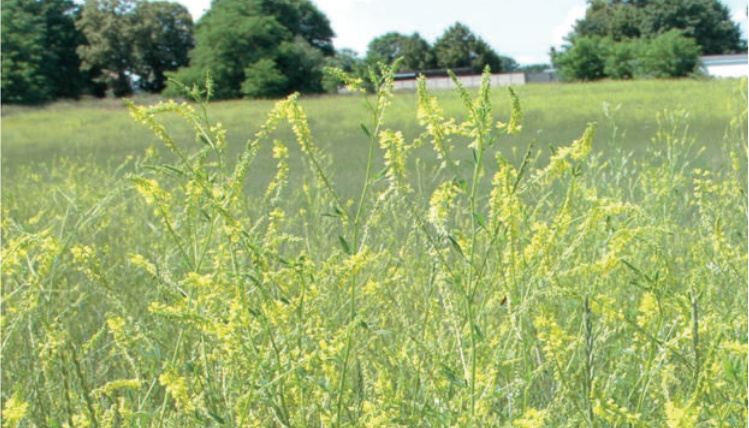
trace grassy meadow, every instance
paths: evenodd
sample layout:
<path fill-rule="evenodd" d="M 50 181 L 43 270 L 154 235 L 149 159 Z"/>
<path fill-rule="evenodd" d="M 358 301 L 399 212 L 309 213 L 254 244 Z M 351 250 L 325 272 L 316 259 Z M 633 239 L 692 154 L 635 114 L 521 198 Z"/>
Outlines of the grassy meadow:
<path fill-rule="evenodd" d="M 601 82 L 439 92 L 391 93 L 391 74 L 384 69 L 377 94 L 198 104 L 135 98 L 132 107 L 113 100 L 55 104 L 41 108 L 2 107 L 2 427 L 383 427 L 406 426 L 591 427 L 742 427 L 747 425 L 747 80 Z"/>

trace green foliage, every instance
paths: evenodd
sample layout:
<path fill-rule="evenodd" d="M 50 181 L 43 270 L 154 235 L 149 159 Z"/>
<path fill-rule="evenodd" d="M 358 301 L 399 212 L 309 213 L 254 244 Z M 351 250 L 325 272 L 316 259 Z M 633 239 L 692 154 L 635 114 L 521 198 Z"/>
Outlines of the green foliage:
<path fill-rule="evenodd" d="M 160 93 L 166 86 L 166 72 L 188 65 L 189 61 L 188 53 L 194 47 L 193 22 L 188 10 L 182 5 L 165 1 L 148 1 L 140 3 L 135 10 L 133 35 L 134 39 L 134 60 L 133 73 L 139 77 L 137 84 L 140 89 L 153 93 Z"/>
<path fill-rule="evenodd" d="M 616 42 L 613 38 L 606 38 L 601 41 L 601 48 L 604 53 L 604 66 L 603 75 L 616 79 L 629 79 L 635 77 L 638 66 L 637 64 L 640 59 L 641 52 L 640 41 L 636 39 L 630 39 Z"/>
<path fill-rule="evenodd" d="M 302 0 L 262 0 L 262 10 L 264 14 L 275 17 L 292 35 L 302 37 L 308 44 L 317 49 L 325 56 L 329 56 L 335 54 L 332 39 L 335 35 L 331 28 L 329 20 L 326 15 L 317 8 L 313 2 Z"/>
<path fill-rule="evenodd" d="M 196 27 L 196 47 L 190 54 L 190 65 L 168 76 L 178 82 L 169 85 L 167 94 L 179 94 L 181 84 L 191 86 L 200 83 L 208 71 L 214 77 L 217 89 L 215 97 L 220 99 L 237 98 L 243 95 L 265 97 L 286 95 L 293 91 L 322 92 L 322 71 L 325 56 L 333 55 L 332 40 L 333 35 L 328 19 L 308 0 L 289 0 L 281 1 L 259 0 L 221 0 L 213 3 Z M 271 62 L 275 62 L 274 73 L 279 72 L 283 78 L 274 75 L 265 77 L 255 73 L 247 75 L 246 70 L 252 71 L 261 60 L 258 70 L 268 68 Z M 264 86 L 262 81 L 251 81 L 256 78 L 267 79 L 271 86 Z"/>
<path fill-rule="evenodd" d="M 322 84 L 323 76 L 323 70 L 326 59 L 324 51 L 314 46 L 301 36 L 295 36 L 292 42 L 285 42 L 281 44 L 277 61 L 287 82 L 285 86 L 267 95 L 278 96 L 287 95 L 291 88 L 302 93 L 320 93 L 324 91 Z M 246 80 L 251 79 L 247 75 Z"/>
<path fill-rule="evenodd" d="M 502 72 L 507 73 L 517 71 L 521 68 L 519 64 L 513 58 L 505 56 L 500 55 L 500 68 Z"/>
<path fill-rule="evenodd" d="M 684 35 L 694 39 L 705 55 L 710 55 L 746 52 L 746 41 L 741 39 L 741 31 L 739 25 L 732 21 L 728 7 L 716 0 L 651 0 L 643 10 L 642 21 L 642 34 L 661 34 L 673 30 L 681 30 Z"/>
<path fill-rule="evenodd" d="M 608 77 L 619 79 L 638 78 L 672 78 L 685 77 L 697 72 L 701 50 L 694 39 L 685 37 L 680 30 L 671 30 L 652 39 L 624 39 L 617 42 L 612 37 L 601 38 L 597 36 L 587 37 L 579 37 L 562 52 L 555 55 L 555 61 L 562 78 L 567 81 L 580 80 L 592 80 Z"/>
<path fill-rule="evenodd" d="M 552 68 L 550 64 L 543 63 L 539 63 L 541 64 L 532 64 L 518 67 L 518 70 L 521 71 L 529 73 L 538 73 L 546 71 Z"/>
<path fill-rule="evenodd" d="M 2 27 L 2 42 L 4 53 L 2 57 L 2 102 L 28 103 L 41 102 L 51 99 L 51 92 L 50 83 L 45 75 L 41 71 L 44 60 L 44 49 L 45 31 L 43 19 L 33 9 L 29 10 L 28 6 L 36 5 L 23 0 L 12 0 L 4 3 L 2 10 L 2 19 L 5 24 Z"/>
<path fill-rule="evenodd" d="M 95 70 L 99 72 L 97 79 L 113 91 L 115 96 L 124 96 L 133 93 L 132 80 L 138 77 L 138 84 L 140 88 L 150 92 L 159 92 L 164 87 L 165 73 L 187 63 L 187 54 L 193 45 L 192 34 L 192 20 L 186 8 L 176 3 L 160 2 L 150 2 L 142 0 L 87 0 L 77 25 L 87 39 L 87 43 L 78 47 L 78 52 L 83 61 L 82 66 L 83 70 Z"/>
<path fill-rule="evenodd" d="M 575 23 L 572 33 L 567 37 L 571 40 L 580 37 L 592 36 L 609 37 L 616 41 L 628 38 L 636 38 L 642 36 L 641 25 L 641 17 L 642 13 L 640 7 L 635 5 L 643 2 L 626 2 L 602 0 L 594 0 L 589 2 L 585 17 Z"/>
<path fill-rule="evenodd" d="M 474 35 L 467 26 L 460 23 L 456 23 L 445 31 L 445 33 L 435 42 L 434 49 L 437 61 L 437 66 L 452 69 L 469 67 L 475 72 L 481 72 L 488 66 L 493 72 L 498 73 L 504 71 L 502 58 L 482 39 Z"/>
<path fill-rule="evenodd" d="M 654 0 L 638 1 L 594 0 L 589 3 L 585 18 L 576 22 L 573 32 L 568 37 L 572 43 L 579 37 L 598 36 L 604 38 L 608 37 L 618 42 L 626 39 L 643 37 L 654 38 L 671 30 L 681 30 L 684 35 L 695 40 L 705 55 L 724 54 L 746 51 L 746 42 L 741 39 L 741 32 L 738 24 L 731 20 L 729 9 L 717 0 Z"/>
<path fill-rule="evenodd" d="M 87 70 L 98 68 L 102 73 L 97 79 L 111 88 L 115 96 L 124 96 L 132 93 L 129 73 L 134 62 L 134 11 L 137 4 L 136 0 L 87 0 L 77 25 L 86 37 L 88 43 L 78 47 L 77 51 L 82 59 L 82 69 Z"/>
<path fill-rule="evenodd" d="M 562 52 L 555 54 L 554 63 L 560 74 L 561 79 L 569 81 L 579 80 L 586 81 L 599 79 L 604 77 L 605 59 L 603 50 L 601 45 L 602 39 L 596 35 L 589 37 L 580 37 L 576 38 L 573 44 L 569 46 Z"/>
<path fill-rule="evenodd" d="M 278 68 L 275 61 L 266 58 L 260 60 L 244 70 L 245 78 L 241 88 L 242 94 L 254 98 L 276 95 L 280 92 L 283 91 L 287 84 L 287 79 Z"/>
<path fill-rule="evenodd" d="M 648 146 L 636 154 L 621 133 L 611 132 L 612 156 L 598 149 L 606 125 L 615 130 L 625 108 L 606 107 L 600 127 L 572 125 L 578 137 L 545 156 L 531 144 L 514 154 L 515 135 L 540 116 L 511 90 L 501 107 L 492 102 L 487 77 L 480 91 L 430 94 L 423 83 L 414 97 L 418 131 L 396 128 L 402 110 L 392 92 L 392 67 L 372 75 L 377 91 L 364 100 L 369 117 L 351 124 L 364 143 L 362 163 L 343 155 L 334 163 L 312 131 L 297 94 L 276 102 L 242 103 L 243 130 L 258 104 L 271 110 L 233 159 L 227 129 L 210 119 L 229 103 L 205 104 L 214 87 L 209 83 L 200 102 L 131 106 L 132 114 L 167 150 L 151 147 L 142 158 L 108 168 L 70 161 L 16 167 L 20 177 L 2 192 L 2 382 L 10 388 L 1 396 L 4 426 L 138 426 L 145 427 L 271 426 L 745 426 L 747 393 L 746 82 L 742 87 L 721 142 L 708 148 L 692 134 L 702 119 L 673 108 L 658 112 Z M 566 85 L 560 89 L 577 93 L 581 110 L 605 87 L 627 92 L 642 84 L 644 98 L 660 87 L 713 82 L 638 82 L 633 85 Z M 329 167 L 343 163 L 356 179 L 335 179 Z M 427 152 L 437 161 L 429 166 L 413 159 Z M 707 113 L 732 101 L 722 96 Z"/>
<path fill-rule="evenodd" d="M 79 71 L 80 60 L 75 51 L 76 46 L 85 40 L 80 32 L 75 29 L 74 20 L 78 8 L 72 1 L 66 0 L 22 1 L 11 0 L 3 4 L 2 19 L 4 23 L 0 31 L 3 46 L 2 67 L 2 103 L 40 103 L 59 98 L 76 98 L 87 89 L 87 76 Z"/>
<path fill-rule="evenodd" d="M 357 52 L 345 48 L 336 52 L 334 56 L 326 58 L 326 67 L 330 70 L 339 70 L 345 73 L 349 76 L 356 76 L 363 80 L 367 77 L 368 71 L 364 59 L 358 57 Z M 336 93 L 340 87 L 346 84 L 344 80 L 341 76 L 337 76 L 333 73 L 324 73 L 322 81 L 322 85 L 325 92 L 332 93 Z M 373 88 L 369 88 L 373 93 Z"/>
<path fill-rule="evenodd" d="M 695 72 L 699 64 L 699 60 L 702 50 L 694 39 L 685 37 L 680 30 L 670 30 L 643 44 L 639 56 L 641 63 L 636 73 L 643 76 L 660 78 L 673 77 L 685 77 Z"/>
<path fill-rule="evenodd" d="M 408 36 L 393 32 L 376 38 L 369 43 L 367 52 L 366 61 L 371 64 L 375 64 L 379 62 L 390 64 L 399 58 L 403 58 L 400 64 L 400 70 L 405 71 L 424 70 L 434 68 L 436 64 L 435 56 L 431 46 L 418 33 Z"/>
<path fill-rule="evenodd" d="M 64 98 L 78 98 L 81 94 L 88 93 L 97 94 L 97 89 L 93 84 L 90 75 L 80 70 L 81 60 L 75 51 L 77 46 L 86 43 L 85 37 L 76 27 L 74 22 L 81 14 L 81 6 L 68 1 L 48 0 L 39 3 L 42 9 L 41 15 L 45 17 L 47 30 L 44 44 L 46 55 L 46 59 L 43 65 L 44 74 L 48 76 L 52 86 L 52 94 L 55 99 Z"/>

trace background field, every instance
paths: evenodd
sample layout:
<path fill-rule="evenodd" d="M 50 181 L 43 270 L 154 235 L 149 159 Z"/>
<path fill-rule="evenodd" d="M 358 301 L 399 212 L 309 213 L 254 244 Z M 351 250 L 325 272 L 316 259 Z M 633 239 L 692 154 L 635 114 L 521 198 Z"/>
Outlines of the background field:
<path fill-rule="evenodd" d="M 548 147 L 568 144 L 580 136 L 588 122 L 597 122 L 599 127 L 595 150 L 622 149 L 626 151 L 643 152 L 657 128 L 656 113 L 666 109 L 683 109 L 690 114 L 691 134 L 712 153 L 722 140 L 726 125 L 739 105 L 737 81 L 725 80 L 701 81 L 681 80 L 672 81 L 605 82 L 591 84 L 531 85 L 515 88 L 521 98 L 525 115 L 523 133 L 504 142 L 506 156 L 513 156 L 512 147 L 516 147 L 522 157 L 530 140 L 537 140 L 536 147 L 548 153 Z M 110 167 L 119 164 L 128 155 L 140 155 L 157 140 L 150 131 L 132 120 L 123 102 L 116 100 L 56 104 L 39 109 L 3 107 L 2 150 L 3 178 L 14 178 L 18 166 L 33 163 L 48 163 L 63 157 L 75 162 L 91 162 Z M 368 123 L 367 111 L 361 98 L 353 96 L 303 98 L 302 105 L 308 115 L 315 140 L 334 159 L 333 170 L 344 184 L 359 173 L 350 165 L 363 165 L 367 155 L 367 138 L 359 130 L 359 123 Z M 274 101 L 219 101 L 211 105 L 211 120 L 222 123 L 227 130 L 230 156 L 236 155 L 263 121 Z M 408 138 L 420 133 L 416 120 L 416 94 L 399 92 L 387 117 L 389 126 L 403 131 Z M 462 117 L 461 105 L 453 91 L 445 91 L 438 94 L 447 117 Z M 509 101 L 506 88 L 494 88 L 492 101 L 497 117 L 509 116 Z M 190 141 L 192 133 L 189 126 L 176 119 L 167 122 L 182 141 Z M 260 175 L 272 173 L 274 163 L 263 161 L 256 164 Z M 435 162 L 431 150 L 418 153 L 430 167 Z M 616 122 L 619 141 L 611 142 L 612 120 Z M 292 163 L 299 161 L 297 146 L 290 145 Z M 707 155 L 703 162 L 720 163 L 720 158 Z M 613 118 L 606 118 L 604 103 L 610 106 Z M 270 149 L 259 154 L 264 161 L 270 159 Z M 154 98 L 144 98 L 141 102 L 154 102 Z M 469 157 L 465 150 L 460 156 Z"/>
<path fill-rule="evenodd" d="M 402 426 L 627 427 L 747 426 L 747 82 L 684 80 L 517 87 L 522 107 L 522 132 L 512 136 L 519 112 L 505 88 L 467 94 L 437 93 L 444 119 L 424 95 L 379 93 L 385 126 L 375 126 L 362 97 L 305 98 L 299 102 L 235 101 L 209 104 L 210 122 L 222 122 L 224 129 L 204 122 L 200 106 L 172 105 L 170 113 L 135 108 L 138 124 L 118 101 L 61 103 L 38 109 L 2 109 L 2 424 L 9 427 Z M 279 128 L 259 138 L 260 148 L 244 179 L 236 158 L 263 123 Z M 180 149 L 170 152 L 144 123 L 164 123 Z M 425 138 L 420 148 L 410 144 L 418 134 Z M 196 142 L 194 124 L 205 137 Z"/>

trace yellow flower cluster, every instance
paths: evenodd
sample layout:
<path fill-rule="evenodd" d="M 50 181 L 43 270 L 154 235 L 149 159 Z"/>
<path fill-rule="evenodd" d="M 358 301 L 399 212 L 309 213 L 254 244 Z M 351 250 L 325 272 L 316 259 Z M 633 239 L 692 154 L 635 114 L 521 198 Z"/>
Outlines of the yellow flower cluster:
<path fill-rule="evenodd" d="M 5 401 L 2 410 L 2 415 L 3 427 L 12 428 L 18 427 L 20 423 L 26 416 L 28 412 L 29 404 L 21 399 L 18 393 L 14 393 L 10 398 Z"/>
<path fill-rule="evenodd" d="M 440 235 L 449 235 L 447 227 L 448 219 L 453 202 L 458 192 L 452 182 L 443 182 L 433 193 L 430 199 L 429 210 L 427 215 L 427 219 L 436 229 Z"/>
<path fill-rule="evenodd" d="M 188 415 L 195 412 L 196 406 L 190 396 L 186 378 L 178 375 L 174 368 L 167 368 L 159 377 L 159 383 L 166 388 L 166 390 L 175 401 L 177 406 L 182 413 Z"/>

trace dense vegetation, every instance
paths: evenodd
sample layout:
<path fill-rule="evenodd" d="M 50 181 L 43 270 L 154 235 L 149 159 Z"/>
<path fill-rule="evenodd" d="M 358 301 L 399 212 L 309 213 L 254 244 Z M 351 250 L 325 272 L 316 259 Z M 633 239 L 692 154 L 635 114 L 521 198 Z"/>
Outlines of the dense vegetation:
<path fill-rule="evenodd" d="M 438 68 L 449 69 L 467 69 L 475 73 L 479 73 L 487 66 L 496 73 L 513 71 L 518 68 L 517 63 L 511 58 L 500 56 L 482 39 L 474 34 L 466 25 L 459 22 L 448 28 L 442 36 L 438 38 L 432 46 L 417 33 L 407 36 L 397 33 L 389 33 L 374 39 L 369 45 L 367 55 L 364 62 L 371 65 L 381 62 L 388 64 L 393 63 L 396 59 L 401 58 L 399 69 L 403 71 L 414 71 Z"/>
<path fill-rule="evenodd" d="M 336 146 L 314 137 L 322 116 L 314 107 L 308 118 L 297 95 L 270 104 L 267 119 L 235 138 L 210 116 L 240 103 L 132 105 L 132 116 L 157 136 L 158 145 L 116 167 L 72 161 L 17 165 L 3 148 L 3 174 L 17 174 L 2 192 L 2 426 L 471 426 L 746 426 L 747 390 L 746 83 L 733 101 L 724 89 L 732 82 L 646 82 L 640 86 L 558 86 L 553 89 L 566 97 L 559 111 L 524 109 L 514 92 L 499 108 L 486 85 L 477 93 L 429 94 L 422 83 L 418 94 L 394 98 L 388 68 L 364 105 L 369 117 L 351 116 L 350 97 L 310 100 L 312 106 L 341 102 L 326 135 L 338 135 Z M 519 136 L 534 129 L 533 120 L 545 120 L 547 131 L 562 130 L 571 116 L 573 96 L 583 111 L 607 89 L 645 98 L 669 90 L 724 120 L 707 120 L 679 109 L 663 109 L 653 119 L 627 122 L 655 124 L 643 139 L 619 125 L 623 108 L 607 105 L 601 124 L 567 123 L 577 136 L 544 152 Z M 24 111 L 4 120 L 3 139 L 14 132 L 6 124 L 45 112 Z M 407 110 L 415 114 L 416 130 L 400 119 Z M 356 156 L 347 156 L 345 142 L 355 142 Z M 85 124 L 68 123 L 61 126 L 83 132 Z M 232 114 L 251 118 L 245 109 Z"/>
<path fill-rule="evenodd" d="M 479 73 L 488 65 L 494 73 L 514 71 L 520 68 L 514 59 L 501 55 L 466 26 L 456 21 L 431 45 L 418 34 L 387 33 L 372 40 L 364 57 L 348 49 L 334 50 L 334 35 L 327 17 L 309 0 L 216 0 L 195 26 L 185 6 L 167 1 L 126 0 L 87 0 L 83 3 L 66 0 L 6 0 L 2 12 L 2 103 L 35 104 L 87 95 L 126 96 L 139 91 L 177 96 L 184 86 L 202 82 L 210 71 L 216 84 L 215 98 L 262 98 L 284 96 L 295 91 L 303 93 L 335 92 L 341 82 L 322 73 L 325 66 L 337 67 L 366 80 L 368 69 L 380 62 L 391 64 L 400 57 L 401 72 L 440 68 Z M 578 21 L 569 37 L 570 44 L 560 52 L 551 51 L 551 60 L 566 80 L 590 80 L 602 78 L 681 77 L 694 73 L 698 55 L 746 51 L 738 25 L 730 20 L 728 9 L 716 0 L 640 0 L 636 1 L 590 0 L 585 19 Z M 534 65 L 527 70 L 544 70 L 546 65 Z M 176 79 L 167 85 L 168 77 Z"/>
<path fill-rule="evenodd" d="M 705 55 L 736 53 L 746 50 L 746 41 L 741 39 L 741 31 L 737 23 L 732 21 L 729 9 L 717 0 L 591 0 L 587 9 L 585 18 L 576 22 L 573 31 L 568 37 L 573 41 L 578 37 L 588 37 L 592 36 L 609 37 L 616 41 L 634 38 L 649 38 L 673 30 L 681 30 L 685 36 L 694 39 Z"/>
<path fill-rule="evenodd" d="M 608 77 L 618 79 L 645 78 L 671 78 L 686 77 L 697 72 L 700 61 L 701 50 L 693 39 L 684 37 L 680 31 L 672 30 L 652 39 L 629 39 L 617 42 L 611 37 L 602 38 L 598 36 L 580 37 L 563 53 L 556 56 L 555 61 L 562 80 L 592 80 Z"/>
<path fill-rule="evenodd" d="M 117 97 L 126 96 L 138 91 L 179 95 L 184 87 L 203 81 L 209 72 L 216 83 L 215 98 L 264 97 L 285 96 L 292 92 L 317 93 L 336 90 L 340 82 L 323 76 L 324 66 L 334 66 L 364 75 L 367 67 L 381 61 L 389 63 L 402 56 L 405 69 L 446 68 L 468 67 L 479 73 L 487 64 L 495 71 L 509 70 L 517 66 L 512 59 L 500 56 L 462 24 L 454 24 L 432 47 L 417 35 L 410 38 L 393 33 L 373 40 L 365 60 L 346 50 L 336 53 L 332 41 L 334 35 L 327 17 L 309 0 L 216 0 L 195 27 L 186 8 L 180 4 L 163 1 L 127 0 L 87 0 L 84 5 L 68 0 L 9 0 L 3 7 L 2 45 L 4 53 L 2 63 L 2 103 L 38 104 L 62 98 L 77 98 L 83 95 L 104 96 L 106 91 Z"/>
<path fill-rule="evenodd" d="M 731 20 L 729 9 L 717 0 L 591 0 L 588 5 L 585 18 L 577 21 L 572 32 L 567 37 L 568 43 L 560 53 L 552 49 L 551 58 L 564 80 L 592 80 L 608 77 L 620 79 L 638 77 L 685 77 L 695 72 L 700 55 L 724 54 L 746 52 L 747 48 L 746 41 L 741 39 L 741 31 L 737 23 Z"/>
<path fill-rule="evenodd" d="M 84 94 L 103 96 L 108 88 L 116 96 L 130 95 L 135 89 L 158 93 L 164 88 L 165 72 L 186 64 L 188 51 L 193 48 L 192 19 L 184 6 L 170 2 L 134 0 L 88 0 L 82 5 L 69 0 L 10 0 L 3 3 L 2 18 L 4 24 L 1 30 L 3 50 L 2 67 L 2 102 L 30 104 L 41 103 L 61 98 L 77 98 Z"/>
<path fill-rule="evenodd" d="M 50 0 L 41 2 L 21 0 L 7 0 L 2 3 L 2 26 L 0 30 L 2 49 L 1 91 L 3 103 L 38 103 L 60 98 L 75 98 L 86 92 L 98 93 L 99 89 L 92 83 L 91 76 L 80 70 L 81 61 L 76 52 L 76 47 L 84 42 L 84 36 L 76 29 L 74 21 L 75 12 L 73 2 L 69 0 Z"/>
<path fill-rule="evenodd" d="M 322 92 L 322 68 L 325 64 L 324 58 L 334 54 L 332 39 L 334 35 L 327 18 L 309 0 L 216 0 L 198 24 L 196 31 L 196 48 L 190 53 L 190 66 L 180 70 L 173 76 L 176 81 L 190 86 L 205 79 L 209 71 L 217 85 L 216 97 L 221 98 L 236 98 L 242 95 L 253 97 L 269 97 L 286 95 L 295 90 L 306 92 Z M 169 92 L 180 93 L 180 85 L 175 83 Z"/>

